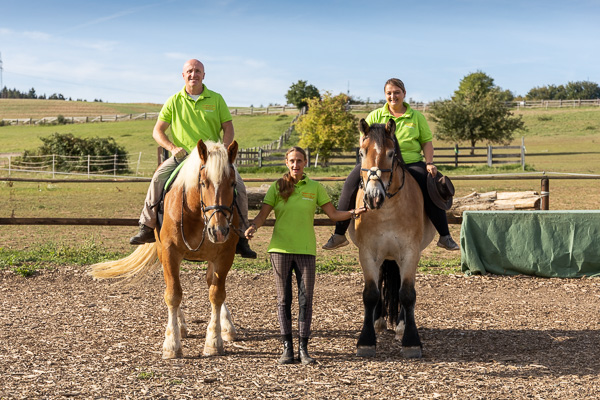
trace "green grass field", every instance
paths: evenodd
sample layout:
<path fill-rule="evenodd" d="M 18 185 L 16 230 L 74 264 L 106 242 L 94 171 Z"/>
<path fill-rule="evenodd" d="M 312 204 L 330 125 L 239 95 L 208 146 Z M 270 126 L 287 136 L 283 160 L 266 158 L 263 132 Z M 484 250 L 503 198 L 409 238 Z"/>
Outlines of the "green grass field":
<path fill-rule="evenodd" d="M 135 230 L 130 227 L 13 226 L 0 226 L 0 269 L 10 268 L 25 275 L 37 268 L 46 268 L 58 263 L 87 263 L 126 254 L 132 250 L 127 241 Z M 138 218 L 148 183 L 111 183 L 95 184 L 0 182 L 0 217 L 95 217 Z M 578 109 L 520 110 L 528 129 L 524 134 L 527 153 L 542 155 L 526 156 L 527 171 L 537 171 L 600 174 L 600 109 Z M 156 164 L 156 145 L 151 136 L 154 121 L 128 121 L 54 126 L 0 126 L 1 152 L 20 152 L 38 147 L 41 143 L 38 138 L 57 132 L 87 137 L 100 136 L 111 136 L 132 154 L 142 153 L 151 170 Z M 266 144 L 279 137 L 288 127 L 293 115 L 234 116 L 237 139 L 242 147 L 251 147 Z M 551 180 L 550 209 L 597 209 L 600 184 L 598 180 Z M 479 181 L 456 180 L 456 196 L 463 196 L 472 192 L 540 190 L 540 182 L 536 180 L 504 181 L 491 180 Z M 339 251 L 327 252 L 318 250 L 319 271 L 340 271 L 356 270 L 356 249 L 349 247 Z M 433 248 L 426 249 L 422 262 L 422 272 L 459 272 L 460 256 Z M 236 258 L 235 268 L 257 271 L 270 268 L 265 253 L 271 228 L 265 228 L 253 242 L 253 246 L 261 255 L 258 260 L 250 261 Z M 520 173 L 520 168 L 497 169 L 463 167 L 459 169 L 440 168 L 449 176 L 511 172 Z M 307 169 L 310 176 L 345 176 L 351 167 L 332 167 L 328 169 Z M 257 171 L 242 170 L 243 177 L 265 177 L 273 180 L 280 176 L 283 169 L 274 168 Z M 318 243 L 326 241 L 333 229 L 319 226 L 316 230 Z M 455 238 L 459 235 L 459 225 L 450 227 Z M 197 268 L 197 264 L 189 264 L 185 268 Z M 520 133 L 514 143 L 520 144 Z M 78 251 L 83 254 L 77 257 L 72 255 Z M 436 142 L 438 146 L 449 145 Z"/>

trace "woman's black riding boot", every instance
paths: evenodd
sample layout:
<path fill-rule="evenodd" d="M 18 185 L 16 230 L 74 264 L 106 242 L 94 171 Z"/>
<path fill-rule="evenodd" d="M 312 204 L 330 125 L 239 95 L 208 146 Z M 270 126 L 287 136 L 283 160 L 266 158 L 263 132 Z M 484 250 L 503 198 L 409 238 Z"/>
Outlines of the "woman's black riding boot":
<path fill-rule="evenodd" d="M 307 348 L 308 344 L 308 338 L 303 338 L 301 337 L 299 341 L 299 359 L 303 365 L 307 365 L 310 364 L 315 363 L 315 359 L 309 356 Z"/>
<path fill-rule="evenodd" d="M 281 356 L 278 361 L 279 364 L 292 364 L 294 361 L 294 354 L 293 345 L 292 334 L 288 334 L 286 335 L 282 335 L 283 348 L 283 352 Z"/>

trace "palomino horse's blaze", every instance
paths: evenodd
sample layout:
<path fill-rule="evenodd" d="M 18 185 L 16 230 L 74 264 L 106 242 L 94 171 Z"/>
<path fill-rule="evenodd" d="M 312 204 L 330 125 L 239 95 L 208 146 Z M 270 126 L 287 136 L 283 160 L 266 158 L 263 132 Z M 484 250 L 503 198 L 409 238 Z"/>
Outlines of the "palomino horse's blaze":
<path fill-rule="evenodd" d="M 417 266 L 422 251 L 433 239 L 435 230 L 425 213 L 421 191 L 415 179 L 405 169 L 395 137 L 395 122 L 391 119 L 386 125 L 374 124 L 370 127 L 363 118 L 360 122 L 360 130 L 365 136 L 360 150 L 361 158 L 361 186 L 357 194 L 356 207 L 366 206 L 371 210 L 360 216 L 350 228 L 350 236 L 359 249 L 359 258 L 365 281 L 363 293 L 364 313 L 364 322 L 357 346 L 357 356 L 376 356 L 376 329 L 380 331 L 386 328 L 385 313 L 389 314 L 392 324 L 396 323 L 396 340 L 401 337 L 404 357 L 421 358 L 421 343 L 414 318 L 416 295 L 414 286 Z M 386 310 L 384 304 L 390 306 Z"/>
<path fill-rule="evenodd" d="M 140 280 L 140 276 L 162 265 L 166 287 L 164 298 L 168 308 L 168 319 L 163 347 L 163 358 L 177 358 L 183 356 L 181 338 L 187 336 L 187 329 L 181 308 L 182 292 L 178 267 L 183 259 L 203 261 L 209 261 L 206 275 L 211 305 L 211 319 L 208 325 L 203 355 L 214 355 L 223 354 L 223 340 L 230 341 L 235 340 L 235 331 L 230 314 L 225 304 L 225 280 L 234 259 L 238 236 L 232 231 L 239 221 L 238 213 L 234 211 L 235 193 L 235 173 L 233 167 L 238 148 L 235 140 L 227 149 L 221 144 L 199 141 L 197 147 L 190 155 L 181 170 L 171 190 L 166 194 L 164 220 L 157 242 L 141 246 L 127 258 L 92 266 L 91 274 L 97 278 L 122 278 L 129 283 Z"/>

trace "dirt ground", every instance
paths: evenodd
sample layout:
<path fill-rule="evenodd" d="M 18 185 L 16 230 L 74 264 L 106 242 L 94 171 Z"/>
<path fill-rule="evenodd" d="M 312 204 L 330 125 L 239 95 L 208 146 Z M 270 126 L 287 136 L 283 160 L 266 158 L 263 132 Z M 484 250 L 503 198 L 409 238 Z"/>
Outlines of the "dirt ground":
<path fill-rule="evenodd" d="M 600 388 L 600 281 L 596 279 L 544 279 L 529 277 L 438 275 L 418 275 L 416 319 L 423 343 L 423 359 L 405 360 L 391 331 L 378 337 L 378 355 L 371 360 L 355 357 L 355 347 L 362 320 L 362 273 L 319 275 L 317 279 L 311 355 L 319 361 L 315 366 L 277 365 L 280 349 L 272 274 L 231 271 L 228 280 L 228 302 L 238 330 L 238 341 L 226 344 L 224 357 L 201 357 L 210 305 L 202 271 L 186 272 L 181 275 L 185 292 L 184 307 L 191 336 L 183 340 L 184 359 L 165 361 L 160 358 L 167 312 L 161 295 L 165 286 L 158 271 L 142 286 L 123 288 L 92 280 L 82 267 L 59 267 L 25 278 L 8 271 L 0 271 L 0 399 L 9 398 L 178 398 L 257 398 L 396 398 L 429 399 L 437 398 L 504 399 L 510 398 L 561 399 L 599 398 Z"/>

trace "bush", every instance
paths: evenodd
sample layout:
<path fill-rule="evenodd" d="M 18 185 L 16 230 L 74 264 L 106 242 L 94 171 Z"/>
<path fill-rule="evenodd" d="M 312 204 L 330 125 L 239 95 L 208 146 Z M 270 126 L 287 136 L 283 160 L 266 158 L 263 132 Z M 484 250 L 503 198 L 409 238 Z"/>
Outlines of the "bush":
<path fill-rule="evenodd" d="M 115 168 L 114 157 L 116 154 L 116 173 L 126 173 L 130 172 L 127 161 L 128 154 L 124 147 L 118 145 L 112 137 L 102 138 L 97 137 L 91 138 L 80 138 L 76 137 L 72 134 L 65 134 L 55 133 L 47 138 L 39 138 L 44 144 L 36 150 L 32 151 L 25 151 L 22 157 L 22 161 L 27 162 L 43 162 L 45 157 L 41 156 L 56 155 L 70 157 L 70 159 L 59 157 L 55 160 L 55 169 L 59 171 L 87 171 L 88 165 L 87 156 L 92 156 L 93 159 L 89 167 L 90 172 L 100 172 L 111 171 Z M 104 161 L 98 162 L 98 160 L 104 156 Z M 110 162 L 106 161 L 110 157 Z"/>

